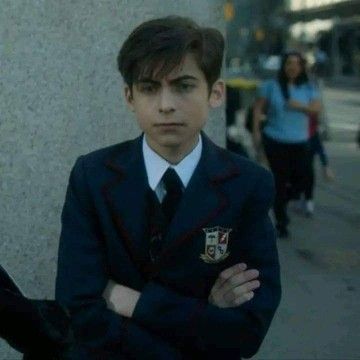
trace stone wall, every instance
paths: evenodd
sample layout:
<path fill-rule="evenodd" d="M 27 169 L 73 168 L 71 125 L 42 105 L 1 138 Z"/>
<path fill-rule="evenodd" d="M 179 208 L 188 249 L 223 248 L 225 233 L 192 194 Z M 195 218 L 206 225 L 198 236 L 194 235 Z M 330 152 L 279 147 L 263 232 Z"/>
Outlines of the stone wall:
<path fill-rule="evenodd" d="M 119 48 L 131 29 L 145 20 L 171 14 L 190 16 L 201 24 L 224 29 L 221 0 L 150 0 L 108 0 L 104 1 L 86 0 L 61 1 L 57 0 L 0 0 L 0 108 L 0 262 L 14 277 L 28 296 L 35 298 L 53 298 L 61 211 L 70 170 L 76 158 L 81 154 L 136 136 L 139 132 L 136 124 L 126 109 L 122 97 L 122 80 L 116 68 L 116 58 Z M 225 140 L 224 108 L 213 112 L 207 127 L 207 132 L 218 144 L 223 145 Z M 0 340 L 0 359 L 8 360 L 19 359 L 19 355 Z"/>

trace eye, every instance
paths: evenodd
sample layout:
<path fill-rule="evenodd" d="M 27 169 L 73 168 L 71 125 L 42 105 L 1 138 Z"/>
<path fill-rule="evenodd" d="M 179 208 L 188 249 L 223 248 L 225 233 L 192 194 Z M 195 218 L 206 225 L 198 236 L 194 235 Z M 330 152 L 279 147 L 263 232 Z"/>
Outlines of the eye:
<path fill-rule="evenodd" d="M 194 84 L 188 83 L 180 83 L 176 85 L 176 89 L 180 92 L 190 92 L 195 86 Z"/>
<path fill-rule="evenodd" d="M 139 87 L 139 91 L 146 94 L 151 94 L 156 92 L 157 88 L 155 84 L 140 84 Z"/>

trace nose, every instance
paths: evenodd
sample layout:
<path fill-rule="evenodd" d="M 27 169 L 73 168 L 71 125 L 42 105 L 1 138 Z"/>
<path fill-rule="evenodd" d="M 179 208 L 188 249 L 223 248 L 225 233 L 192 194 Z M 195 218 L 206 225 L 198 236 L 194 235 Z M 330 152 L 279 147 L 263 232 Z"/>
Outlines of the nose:
<path fill-rule="evenodd" d="M 173 95 L 169 90 L 165 88 L 160 92 L 159 105 L 159 112 L 165 114 L 171 113 L 175 111 L 175 103 Z"/>

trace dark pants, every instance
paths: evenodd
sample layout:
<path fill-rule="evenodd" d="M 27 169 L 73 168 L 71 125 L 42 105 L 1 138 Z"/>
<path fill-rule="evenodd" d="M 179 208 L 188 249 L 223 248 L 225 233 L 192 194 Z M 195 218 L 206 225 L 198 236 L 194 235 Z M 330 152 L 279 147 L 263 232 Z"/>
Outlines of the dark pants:
<path fill-rule="evenodd" d="M 309 172 L 307 177 L 307 181 L 305 189 L 305 200 L 309 200 L 313 199 L 313 196 L 315 184 L 315 178 L 314 159 L 315 155 L 319 156 L 322 166 L 324 167 L 328 165 L 328 158 L 324 148 L 322 144 L 320 136 L 317 131 L 309 140 L 310 149 L 309 158 L 309 166 L 308 168 Z"/>
<path fill-rule="evenodd" d="M 308 142 L 297 143 L 293 144 L 282 143 L 274 140 L 264 134 L 263 139 L 264 148 L 269 164 L 274 176 L 276 189 L 276 194 L 274 206 L 274 212 L 278 229 L 286 229 L 289 222 L 287 211 L 287 204 L 290 199 L 295 199 L 299 198 L 300 194 L 304 192 L 307 182 L 310 164 L 309 159 L 309 146 Z"/>
<path fill-rule="evenodd" d="M 306 200 L 312 200 L 313 198 L 315 182 L 315 178 L 314 159 L 314 155 L 315 155 L 312 151 L 309 156 L 309 162 L 308 171 L 305 188 L 304 191 L 304 195 Z"/>

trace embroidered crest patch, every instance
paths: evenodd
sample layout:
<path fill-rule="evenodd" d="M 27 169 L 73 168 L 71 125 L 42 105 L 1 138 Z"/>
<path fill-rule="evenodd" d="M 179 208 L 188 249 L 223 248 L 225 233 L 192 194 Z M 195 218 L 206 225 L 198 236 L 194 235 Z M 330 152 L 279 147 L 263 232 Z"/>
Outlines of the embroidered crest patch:
<path fill-rule="evenodd" d="M 207 263 L 217 263 L 227 258 L 230 253 L 227 251 L 229 239 L 229 235 L 232 229 L 227 228 L 223 228 L 218 226 L 211 228 L 205 228 L 203 229 L 206 235 L 205 244 L 205 253 L 200 255 L 200 258 Z"/>

